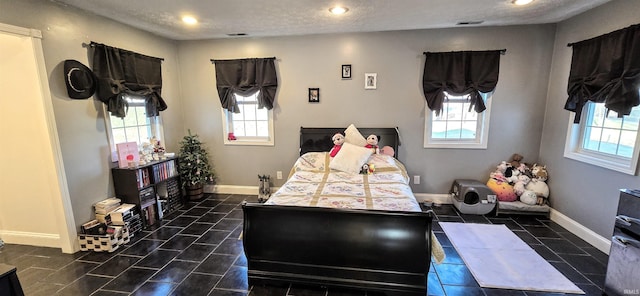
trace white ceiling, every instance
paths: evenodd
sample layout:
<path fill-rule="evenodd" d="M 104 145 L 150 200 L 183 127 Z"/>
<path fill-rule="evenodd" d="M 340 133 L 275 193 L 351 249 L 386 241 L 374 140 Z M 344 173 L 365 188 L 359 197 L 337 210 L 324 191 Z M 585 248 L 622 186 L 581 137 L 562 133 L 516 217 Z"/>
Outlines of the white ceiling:
<path fill-rule="evenodd" d="M 365 32 L 456 27 L 459 21 L 484 21 L 479 26 L 495 26 L 552 23 L 559 22 L 607 2 L 611 0 L 537 0 L 526 6 L 516 6 L 508 0 L 306 0 L 50 0 L 63 5 L 73 6 L 170 39 L 179 40 L 187 40 L 221 38 L 229 38 L 228 34 L 245 33 L 249 36 L 277 36 L 355 32 Z M 333 15 L 327 10 L 336 3 L 348 7 L 349 11 L 343 15 Z M 184 14 L 194 15 L 200 22 L 195 26 L 189 26 L 180 21 Z"/>

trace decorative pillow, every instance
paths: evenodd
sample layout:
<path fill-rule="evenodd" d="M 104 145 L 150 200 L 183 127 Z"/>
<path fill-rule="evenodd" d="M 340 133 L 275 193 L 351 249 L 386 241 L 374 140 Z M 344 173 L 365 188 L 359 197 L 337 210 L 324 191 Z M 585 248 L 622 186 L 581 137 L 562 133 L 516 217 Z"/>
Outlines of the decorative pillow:
<path fill-rule="evenodd" d="M 367 145 L 367 141 L 353 124 L 351 124 L 345 131 L 345 142 L 348 143 L 352 144 L 356 146 L 363 147 Z"/>
<path fill-rule="evenodd" d="M 332 169 L 350 173 L 354 174 L 358 174 L 363 166 L 367 161 L 372 154 L 372 150 L 364 147 L 352 145 L 352 144 L 345 142 L 342 146 L 340 151 L 331 161 L 329 167 Z"/>
<path fill-rule="evenodd" d="M 517 200 L 517 196 L 514 191 L 513 186 L 506 182 L 499 181 L 490 177 L 486 185 L 496 194 L 498 200 L 504 202 L 512 202 Z"/>

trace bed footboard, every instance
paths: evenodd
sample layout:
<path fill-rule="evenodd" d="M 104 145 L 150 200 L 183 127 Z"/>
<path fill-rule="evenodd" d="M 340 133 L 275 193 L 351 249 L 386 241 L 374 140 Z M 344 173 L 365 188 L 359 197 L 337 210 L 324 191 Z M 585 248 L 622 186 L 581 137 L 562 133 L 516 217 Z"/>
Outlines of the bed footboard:
<path fill-rule="evenodd" d="M 431 252 L 430 236 L 432 217 L 431 213 L 378 211 L 310 207 L 282 206 L 247 203 L 243 205 L 244 217 L 243 244 L 248 266 L 248 278 L 251 284 L 258 282 L 272 282 L 277 281 L 362 289 L 387 293 L 391 295 L 426 295 L 427 279 L 430 264 Z"/>

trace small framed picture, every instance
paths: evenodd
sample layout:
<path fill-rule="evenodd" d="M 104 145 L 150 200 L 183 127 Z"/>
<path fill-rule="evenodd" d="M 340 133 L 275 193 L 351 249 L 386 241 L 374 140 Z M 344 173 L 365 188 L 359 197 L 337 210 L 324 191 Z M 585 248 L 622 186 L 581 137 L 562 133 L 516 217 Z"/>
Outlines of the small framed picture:
<path fill-rule="evenodd" d="M 318 103 L 319 101 L 319 88 L 309 88 L 308 98 L 308 102 L 313 103 Z"/>
<path fill-rule="evenodd" d="M 344 64 L 346 65 L 342 65 L 342 79 L 351 79 L 351 65 L 349 64 Z"/>
<path fill-rule="evenodd" d="M 365 73 L 365 89 L 376 89 L 377 87 L 377 73 Z"/>

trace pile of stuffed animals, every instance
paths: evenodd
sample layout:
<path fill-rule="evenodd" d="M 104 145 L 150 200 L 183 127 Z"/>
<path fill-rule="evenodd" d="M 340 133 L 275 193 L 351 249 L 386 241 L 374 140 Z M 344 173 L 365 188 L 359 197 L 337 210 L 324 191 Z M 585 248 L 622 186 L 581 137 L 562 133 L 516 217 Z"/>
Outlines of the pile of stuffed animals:
<path fill-rule="evenodd" d="M 393 157 L 395 153 L 394 149 L 389 146 L 385 146 L 379 149 L 378 143 L 381 137 L 379 135 L 371 134 L 366 139 L 366 143 L 367 143 L 364 147 L 372 150 L 373 154 L 384 154 L 389 155 Z M 332 138 L 334 145 L 329 153 L 332 158 L 336 156 L 341 149 L 345 141 L 345 135 L 339 132 L 333 135 Z M 374 165 L 365 163 L 361 169 L 360 174 L 372 174 L 375 170 Z"/>
<path fill-rule="evenodd" d="M 379 149 L 378 143 L 381 137 L 379 135 L 371 134 L 366 139 L 367 144 L 363 147 L 371 149 L 374 154 L 384 154 L 394 156 L 395 152 L 393 148 L 389 146 L 385 146 Z M 345 135 L 339 132 L 334 134 L 332 138 L 334 145 L 330 151 L 330 156 L 335 157 L 340 150 L 345 141 Z"/>
<path fill-rule="evenodd" d="M 490 178 L 486 185 L 495 193 L 499 201 L 507 202 L 511 202 L 519 200 L 524 203 L 530 205 L 543 205 L 548 203 L 549 192 L 549 188 L 546 182 L 548 178 L 546 167 L 537 164 L 529 165 L 523 162 L 523 156 L 518 154 L 514 154 L 509 161 L 503 161 L 497 166 L 496 170 L 490 173 Z"/>

